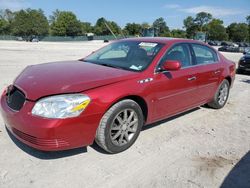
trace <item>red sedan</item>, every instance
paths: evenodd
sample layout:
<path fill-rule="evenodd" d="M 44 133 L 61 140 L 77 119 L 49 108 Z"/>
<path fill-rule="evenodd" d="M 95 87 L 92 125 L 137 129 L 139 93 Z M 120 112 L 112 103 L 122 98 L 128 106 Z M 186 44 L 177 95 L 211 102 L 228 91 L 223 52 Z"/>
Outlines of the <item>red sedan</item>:
<path fill-rule="evenodd" d="M 160 38 L 138 38 L 120 40 L 112 43 L 83 59 L 76 61 L 59 62 L 28 66 L 3 93 L 1 97 L 1 112 L 7 128 L 16 138 L 30 146 L 45 151 L 70 149 L 90 145 L 95 141 L 101 147 L 108 152 L 117 153 L 126 150 L 135 142 L 143 126 L 166 118 L 205 104 L 217 109 L 221 108 L 225 105 L 235 77 L 235 64 L 228 60 L 215 50 L 206 44 L 192 40 Z"/>

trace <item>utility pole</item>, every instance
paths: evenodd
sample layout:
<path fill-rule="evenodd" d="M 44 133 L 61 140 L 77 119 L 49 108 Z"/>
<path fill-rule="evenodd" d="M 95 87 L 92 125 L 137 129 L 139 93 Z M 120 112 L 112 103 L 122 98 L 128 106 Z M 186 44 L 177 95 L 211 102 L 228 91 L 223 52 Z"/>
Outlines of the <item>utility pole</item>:
<path fill-rule="evenodd" d="M 111 32 L 115 39 L 117 39 L 116 35 L 115 35 L 109 26 L 106 22 L 105 20 L 104 22 L 105 26 L 107 27 L 110 32 Z"/>

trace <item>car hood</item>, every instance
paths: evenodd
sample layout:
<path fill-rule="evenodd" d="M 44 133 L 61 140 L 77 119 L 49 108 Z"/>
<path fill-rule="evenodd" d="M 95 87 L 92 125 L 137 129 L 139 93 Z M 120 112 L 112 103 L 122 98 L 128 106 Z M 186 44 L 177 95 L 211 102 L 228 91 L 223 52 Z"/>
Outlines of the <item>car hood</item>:
<path fill-rule="evenodd" d="M 25 94 L 26 98 L 30 100 L 36 100 L 42 97 L 51 95 L 60 94 L 81 92 L 87 90 L 118 82 L 136 77 L 139 73 L 118 69 L 94 64 L 86 62 L 76 61 L 69 61 L 65 62 L 58 62 L 35 65 L 29 66 L 24 69 L 22 73 L 18 76 L 14 82 L 14 85 L 21 89 Z"/>

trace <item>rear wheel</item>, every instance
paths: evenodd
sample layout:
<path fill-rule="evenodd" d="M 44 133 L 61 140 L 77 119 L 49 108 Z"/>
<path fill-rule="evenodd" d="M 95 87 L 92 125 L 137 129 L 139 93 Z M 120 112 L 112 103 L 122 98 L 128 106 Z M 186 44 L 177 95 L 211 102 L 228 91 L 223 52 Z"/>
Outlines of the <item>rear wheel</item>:
<path fill-rule="evenodd" d="M 105 150 L 110 153 L 118 153 L 123 151 L 129 148 L 135 141 L 139 135 L 139 134 L 144 122 L 143 114 L 141 109 L 139 105 L 135 101 L 131 100 L 124 100 L 119 102 L 114 105 L 106 112 L 102 118 L 96 133 L 96 138 L 95 140 L 97 144 Z"/>
<path fill-rule="evenodd" d="M 213 108 L 218 109 L 222 108 L 226 104 L 229 94 L 229 90 L 230 86 L 228 80 L 224 79 L 226 80 L 223 80 L 221 84 L 219 86 L 214 96 L 213 100 L 209 103 L 208 102 L 208 106 L 212 107 Z"/>

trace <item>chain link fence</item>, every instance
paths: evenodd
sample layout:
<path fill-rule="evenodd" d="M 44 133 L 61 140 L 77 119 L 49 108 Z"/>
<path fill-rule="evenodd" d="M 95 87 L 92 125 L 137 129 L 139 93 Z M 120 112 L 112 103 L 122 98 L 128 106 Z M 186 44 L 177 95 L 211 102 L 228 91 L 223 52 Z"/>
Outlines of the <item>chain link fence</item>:
<path fill-rule="evenodd" d="M 94 36 L 90 37 L 86 36 L 77 36 L 73 37 L 69 36 L 52 36 L 38 37 L 39 41 L 47 41 L 56 42 L 73 41 L 80 41 L 97 40 L 117 40 L 111 35 L 107 35 L 105 36 Z M 0 35 L 0 40 L 17 40 L 21 41 L 22 40 L 27 40 L 23 37 L 21 37 L 6 35 Z M 123 36 L 117 36 L 117 39 L 125 38 Z"/>

